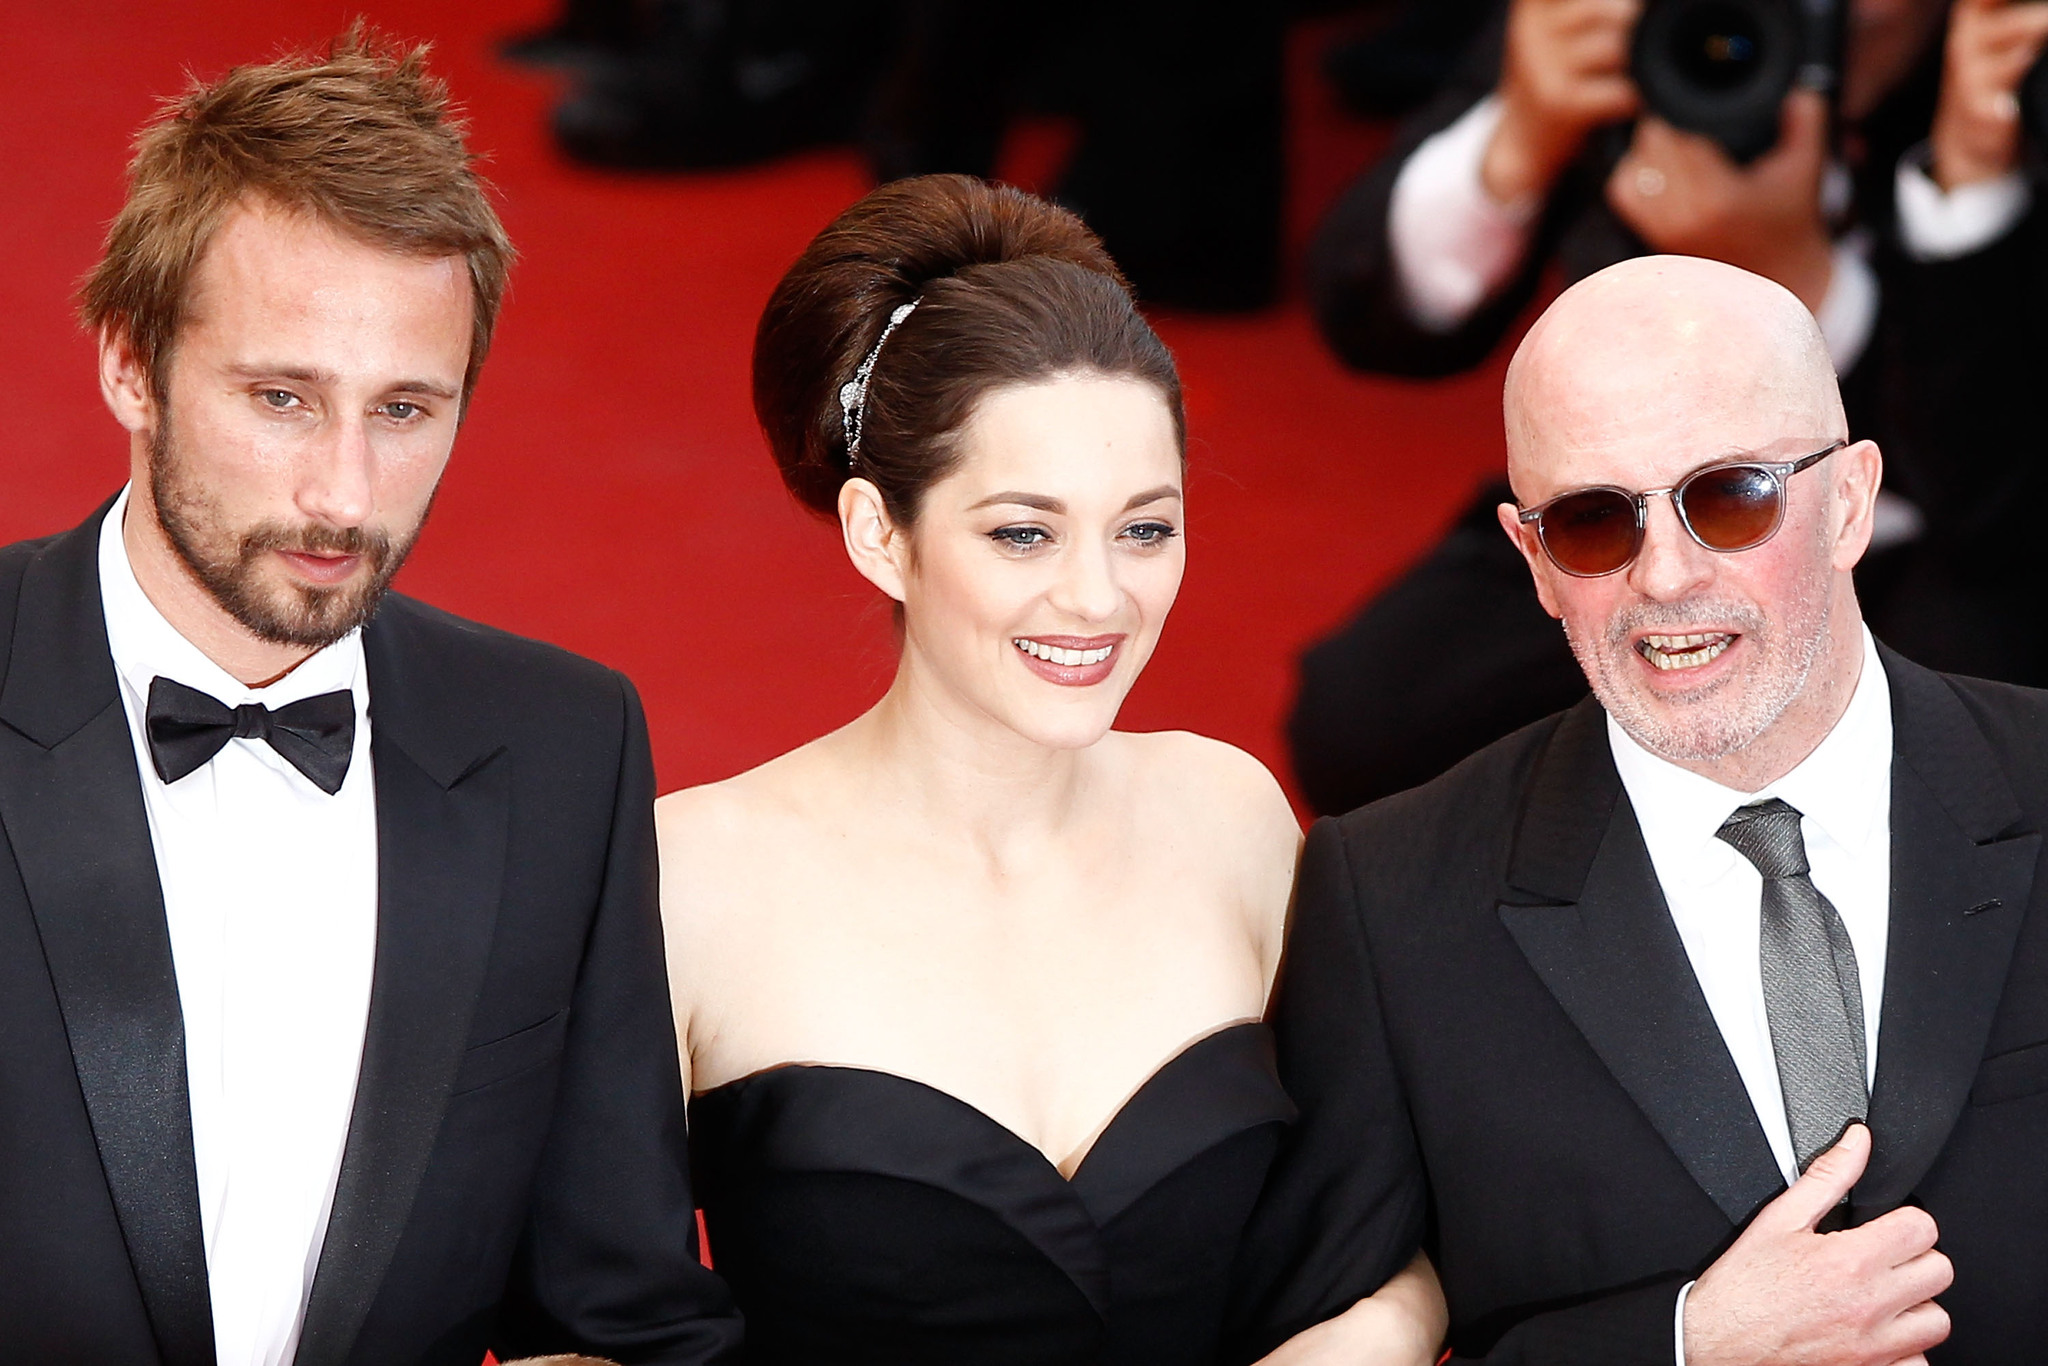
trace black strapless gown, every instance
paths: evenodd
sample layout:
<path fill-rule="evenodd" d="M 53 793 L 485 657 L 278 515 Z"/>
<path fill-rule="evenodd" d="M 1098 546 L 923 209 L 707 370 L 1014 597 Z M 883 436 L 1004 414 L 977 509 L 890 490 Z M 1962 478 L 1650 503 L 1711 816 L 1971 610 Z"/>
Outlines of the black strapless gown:
<path fill-rule="evenodd" d="M 745 1313 L 749 1366 L 836 1366 L 840 1363 L 952 1366 L 1192 1366 L 1214 1360 L 1238 1240 L 1293 1108 L 1278 1084 L 1267 1026 L 1247 1022 L 1201 1038 L 1154 1072 L 1104 1130 L 1070 1181 L 1020 1136 L 949 1093 L 885 1072 L 843 1066 L 787 1065 L 737 1080 L 698 1096 L 691 1106 L 692 1149 L 713 1259 Z"/>

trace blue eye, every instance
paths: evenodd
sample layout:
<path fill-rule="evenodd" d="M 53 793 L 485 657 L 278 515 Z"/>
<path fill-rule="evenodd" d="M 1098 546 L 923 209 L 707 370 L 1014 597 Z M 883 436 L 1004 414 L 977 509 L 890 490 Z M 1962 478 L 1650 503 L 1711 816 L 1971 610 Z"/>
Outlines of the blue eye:
<path fill-rule="evenodd" d="M 258 391 L 257 396 L 261 402 L 275 410 L 285 410 L 299 402 L 296 395 L 282 389 L 267 389 Z"/>
<path fill-rule="evenodd" d="M 1033 546 L 1050 539 L 1050 533 L 1043 528 L 1032 526 L 1005 526 L 988 533 L 991 539 L 998 542 L 1022 548 Z"/>
<path fill-rule="evenodd" d="M 1162 544 L 1179 534 L 1175 528 L 1164 523 L 1148 522 L 1136 524 L 1125 529 L 1122 534 L 1142 545 L 1153 545 Z"/>
<path fill-rule="evenodd" d="M 423 411 L 418 405 L 404 401 L 393 401 L 383 406 L 386 414 L 396 420 L 405 421 L 419 414 Z"/>

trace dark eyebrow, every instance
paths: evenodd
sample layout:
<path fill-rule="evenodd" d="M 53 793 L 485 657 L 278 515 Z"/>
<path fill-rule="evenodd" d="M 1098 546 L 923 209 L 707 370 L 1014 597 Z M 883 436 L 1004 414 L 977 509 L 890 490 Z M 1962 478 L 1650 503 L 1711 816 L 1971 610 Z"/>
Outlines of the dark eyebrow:
<path fill-rule="evenodd" d="M 1181 497 L 1181 490 L 1175 485 L 1163 485 L 1133 496 L 1125 505 L 1123 510 L 1127 512 L 1154 502 L 1169 499 L 1177 499 Z"/>
<path fill-rule="evenodd" d="M 459 390 L 449 387 L 438 382 L 422 379 L 407 379 L 390 386 L 386 392 L 424 395 L 452 401 L 459 397 Z"/>
<path fill-rule="evenodd" d="M 970 511 L 1001 504 L 1022 506 L 1055 515 L 1063 514 L 1067 509 L 1063 500 L 1044 495 L 1012 490 L 993 494 L 971 506 Z M 1182 496 L 1180 489 L 1173 485 L 1163 485 L 1132 496 L 1122 510 L 1127 512 L 1154 502 Z"/>
<path fill-rule="evenodd" d="M 1001 504 L 1018 505 L 1053 514 L 1060 514 L 1066 512 L 1066 505 L 1062 500 L 1043 495 L 1017 491 L 1003 491 L 991 495 L 972 505 L 970 511 Z"/>
<path fill-rule="evenodd" d="M 249 379 L 282 378 L 312 384 L 331 384 L 336 377 L 330 372 L 310 367 L 275 364 L 237 364 L 229 367 L 229 372 L 239 378 Z"/>
<path fill-rule="evenodd" d="M 333 373 L 316 368 L 290 365 L 255 365 L 237 364 L 229 367 L 229 372 L 239 378 L 254 380 L 271 378 L 291 380 L 314 385 L 328 385 L 337 381 Z M 459 398 L 459 391 L 437 381 L 413 378 L 401 380 L 387 387 L 386 392 L 424 395 L 447 400 Z"/>

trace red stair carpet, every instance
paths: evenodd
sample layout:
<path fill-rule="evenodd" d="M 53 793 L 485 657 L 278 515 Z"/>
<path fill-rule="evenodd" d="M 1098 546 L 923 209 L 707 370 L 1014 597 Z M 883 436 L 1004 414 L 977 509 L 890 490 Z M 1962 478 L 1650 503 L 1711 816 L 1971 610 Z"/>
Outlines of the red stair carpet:
<path fill-rule="evenodd" d="M 125 477 L 125 442 L 97 397 L 91 346 L 71 317 L 70 294 L 118 203 L 128 140 L 158 99 L 234 63 L 325 40 L 359 11 L 397 35 L 430 39 L 472 122 L 522 258 L 494 353 L 432 521 L 401 587 L 452 610 L 590 654 L 628 672 L 645 693 L 663 787 L 716 780 L 846 721 L 881 691 L 894 656 L 887 611 L 844 561 L 835 532 L 798 511 L 781 491 L 749 412 L 747 368 L 752 326 L 773 282 L 814 232 L 867 187 L 857 156 L 839 149 L 713 176 L 635 177 L 585 172 L 554 156 L 543 127 L 554 80 L 495 61 L 494 40 L 549 18 L 549 0 L 374 0 L 354 5 L 281 0 L 197 0 L 149 6 L 119 0 L 5 1 L 0 22 L 0 542 L 49 533 L 77 522 Z M 1295 286 L 1283 306 L 1251 318 L 1160 317 L 1185 370 L 1191 414 L 1189 576 L 1161 649 L 1124 714 L 1129 728 L 1192 728 L 1248 747 L 1285 776 L 1281 730 L 1297 651 L 1436 537 L 1476 477 L 1499 461 L 1498 372 L 1427 386 L 1349 376 L 1319 347 Z M 1314 33 L 1295 43 L 1292 238 L 1298 244 L 1321 208 L 1385 137 L 1343 118 L 1313 73 Z M 1039 179 L 1057 138 L 1024 135 L 1012 160 L 1013 179 Z"/>

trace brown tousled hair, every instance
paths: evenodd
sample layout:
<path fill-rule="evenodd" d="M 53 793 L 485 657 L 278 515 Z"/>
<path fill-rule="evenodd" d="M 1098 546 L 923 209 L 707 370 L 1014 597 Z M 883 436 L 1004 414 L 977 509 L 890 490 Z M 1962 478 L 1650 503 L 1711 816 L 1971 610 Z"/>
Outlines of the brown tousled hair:
<path fill-rule="evenodd" d="M 1137 309 L 1128 285 L 1093 233 L 1071 212 L 1014 189 L 959 175 L 931 175 L 888 183 L 854 204 L 818 235 L 777 286 L 758 326 L 753 359 L 754 406 L 786 485 L 805 506 L 834 517 L 840 488 L 855 472 L 878 485 L 892 518 L 909 525 L 925 492 L 958 464 L 957 435 L 981 397 L 994 389 L 1078 372 L 1132 378 L 1156 385 L 1171 411 L 1177 440 L 1185 447 L 1185 422 L 1180 382 L 1171 354 Z M 919 307 L 888 337 L 870 381 L 858 454 L 850 462 L 839 392 L 874 346 L 894 308 L 916 299 Z"/>
<path fill-rule="evenodd" d="M 464 144 L 465 123 L 450 104 L 445 83 L 426 73 L 427 45 L 402 49 L 358 20 L 321 56 L 299 55 L 232 70 L 210 85 L 198 82 L 166 103 L 136 138 L 126 201 L 109 227 L 101 260 L 80 287 L 80 308 L 86 326 L 125 334 L 161 403 L 165 399 L 167 366 L 186 313 L 192 277 L 216 231 L 235 207 L 255 197 L 287 211 L 307 213 L 370 243 L 408 256 L 464 256 L 473 288 L 473 331 L 464 389 L 466 403 L 486 355 L 515 254 Z"/>

